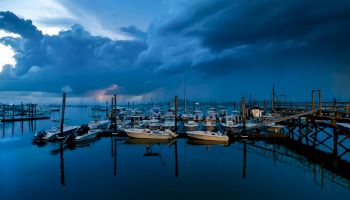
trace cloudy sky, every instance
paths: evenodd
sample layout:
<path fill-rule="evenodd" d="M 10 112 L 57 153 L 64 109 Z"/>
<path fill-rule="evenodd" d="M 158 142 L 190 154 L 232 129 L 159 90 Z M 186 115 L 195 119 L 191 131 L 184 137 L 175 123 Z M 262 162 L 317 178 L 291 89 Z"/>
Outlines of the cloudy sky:
<path fill-rule="evenodd" d="M 0 0 L 0 92 L 2 96 L 29 95 L 48 96 L 58 94 L 63 90 L 69 92 L 72 97 L 89 96 L 102 100 L 110 94 L 117 93 L 123 98 L 135 100 L 156 99 L 168 99 L 176 95 L 183 96 L 184 81 L 188 98 L 208 100 L 225 100 L 238 99 L 251 93 L 254 99 L 270 99 L 272 85 L 275 84 L 279 94 L 286 94 L 289 100 L 306 100 L 310 99 L 312 89 L 321 89 L 325 99 L 336 97 L 347 101 L 350 97 L 350 1 L 331 1 L 321 0 L 316 2 L 300 0 L 284 1 L 262 0 L 253 1 L 233 0 L 103 0 L 96 1 L 88 0 Z"/>

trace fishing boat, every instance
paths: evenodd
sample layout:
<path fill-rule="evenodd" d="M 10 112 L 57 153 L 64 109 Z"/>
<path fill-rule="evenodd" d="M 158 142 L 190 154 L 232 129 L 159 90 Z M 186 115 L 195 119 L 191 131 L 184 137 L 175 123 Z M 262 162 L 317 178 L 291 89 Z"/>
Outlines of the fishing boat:
<path fill-rule="evenodd" d="M 232 133 L 237 134 L 241 134 L 243 131 L 244 130 L 243 123 L 241 123 L 233 125 L 232 129 Z M 252 122 L 247 122 L 246 125 L 245 131 L 246 129 L 246 131 L 255 132 L 256 130 L 256 128 L 257 124 Z"/>
<path fill-rule="evenodd" d="M 265 127 L 266 131 L 274 133 L 278 133 L 285 127 L 282 125 L 277 124 L 273 123 L 269 123 L 271 124 L 267 124 Z"/>
<path fill-rule="evenodd" d="M 205 128 L 207 131 L 211 131 L 215 130 L 216 126 L 216 124 L 215 120 L 208 116 L 207 116 L 205 120 L 205 125 L 204 123 Z"/>
<path fill-rule="evenodd" d="M 59 134 L 61 134 L 61 132 L 60 128 L 54 127 L 49 130 L 45 131 L 40 131 L 36 133 L 35 134 L 33 137 L 33 141 L 36 142 L 50 141 L 58 139 Z M 72 134 L 80 127 L 78 126 L 64 126 L 62 134 L 62 137 Z"/>
<path fill-rule="evenodd" d="M 95 121 L 90 121 L 88 125 L 90 129 L 105 129 L 110 125 L 110 121 L 108 120 L 93 120 Z"/>
<path fill-rule="evenodd" d="M 202 121 L 203 119 L 203 115 L 202 111 L 198 110 L 195 110 L 194 113 L 194 120 L 197 121 Z"/>
<path fill-rule="evenodd" d="M 225 116 L 224 120 L 225 121 L 221 123 L 222 126 L 225 131 L 232 131 L 234 123 L 233 119 L 234 120 L 232 116 Z"/>
<path fill-rule="evenodd" d="M 99 129 L 93 129 L 81 134 L 77 134 L 74 140 L 76 142 L 82 142 L 96 138 L 97 135 L 103 131 Z"/>
<path fill-rule="evenodd" d="M 130 137 L 132 138 L 157 139 L 171 139 L 178 136 L 177 135 L 177 134 L 168 129 L 164 130 L 165 131 L 159 130 L 142 129 L 138 128 L 132 128 L 128 129 L 125 129 L 126 134 Z"/>
<path fill-rule="evenodd" d="M 186 131 L 193 131 L 197 129 L 198 127 L 198 123 L 192 120 L 188 121 L 188 122 L 184 124 L 184 127 Z"/>
<path fill-rule="evenodd" d="M 187 135 L 192 138 L 204 140 L 217 141 L 229 141 L 229 137 L 228 136 L 224 134 L 219 132 L 205 131 L 189 131 L 188 130 Z"/>

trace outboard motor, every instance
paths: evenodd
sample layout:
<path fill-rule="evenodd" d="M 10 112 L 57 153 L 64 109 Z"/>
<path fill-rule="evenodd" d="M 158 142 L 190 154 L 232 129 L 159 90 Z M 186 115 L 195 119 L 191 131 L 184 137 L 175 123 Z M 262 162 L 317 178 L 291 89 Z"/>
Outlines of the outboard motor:
<path fill-rule="evenodd" d="M 43 142 L 43 138 L 46 134 L 46 131 L 42 130 L 38 132 L 33 136 L 33 137 L 32 139 L 34 143 L 39 143 Z"/>

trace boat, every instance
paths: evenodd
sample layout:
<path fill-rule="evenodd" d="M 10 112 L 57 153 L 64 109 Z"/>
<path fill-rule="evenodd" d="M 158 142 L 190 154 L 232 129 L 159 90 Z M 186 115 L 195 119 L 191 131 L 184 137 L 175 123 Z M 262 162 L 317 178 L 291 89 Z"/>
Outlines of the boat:
<path fill-rule="evenodd" d="M 96 138 L 97 135 L 103 131 L 99 129 L 93 129 L 81 134 L 77 134 L 74 140 L 76 142 L 82 142 Z"/>
<path fill-rule="evenodd" d="M 88 125 L 89 128 L 92 129 L 105 129 L 110 125 L 110 121 L 108 120 L 93 120 L 95 121 L 90 121 Z"/>
<path fill-rule="evenodd" d="M 49 130 L 45 131 L 40 131 L 34 134 L 33 141 L 36 142 L 50 141 L 58 139 L 61 132 L 60 128 L 54 127 Z M 64 126 L 62 134 L 62 137 L 64 137 L 68 135 L 72 134 L 81 126 Z"/>
<path fill-rule="evenodd" d="M 173 131 L 175 131 L 175 115 L 166 115 L 164 119 L 164 121 L 162 125 L 163 128 L 165 129 L 169 129 Z"/>
<path fill-rule="evenodd" d="M 275 133 L 279 133 L 284 127 L 283 125 L 279 125 L 274 123 L 269 123 L 271 124 L 267 124 L 265 127 L 265 129 L 269 132 Z"/>
<path fill-rule="evenodd" d="M 337 126 L 341 128 L 341 129 L 346 131 L 349 132 L 350 132 L 350 123 L 336 123 Z"/>
<path fill-rule="evenodd" d="M 202 111 L 198 110 L 195 110 L 194 113 L 194 120 L 197 121 L 202 121 L 203 119 L 203 115 Z"/>
<path fill-rule="evenodd" d="M 177 137 L 177 134 L 168 129 L 163 130 L 165 131 L 159 130 L 142 129 L 138 128 L 131 128 L 129 129 L 125 129 L 126 134 L 130 137 L 132 138 L 157 139 L 171 139 Z"/>
<path fill-rule="evenodd" d="M 224 122 L 221 123 L 222 126 L 225 131 L 232 131 L 234 123 L 233 119 L 234 120 L 232 116 L 225 116 L 224 119 L 225 119 Z"/>
<path fill-rule="evenodd" d="M 216 126 L 216 124 L 215 120 L 208 116 L 207 116 L 205 120 L 205 125 L 204 123 L 205 128 L 207 131 L 211 131 L 215 130 Z"/>
<path fill-rule="evenodd" d="M 244 123 L 241 123 L 233 125 L 232 129 L 232 133 L 237 134 L 241 134 L 244 129 L 243 124 Z M 251 132 L 255 132 L 256 130 L 256 128 L 257 124 L 252 122 L 247 122 L 246 125 L 246 129 L 244 130 Z"/>
<path fill-rule="evenodd" d="M 197 129 L 198 127 L 198 123 L 194 121 L 191 120 L 189 121 L 188 122 L 184 124 L 184 127 L 186 131 L 192 131 Z"/>
<path fill-rule="evenodd" d="M 217 141 L 229 141 L 229 137 L 228 136 L 224 134 L 219 132 L 205 131 L 189 131 L 188 130 L 187 135 L 192 138 L 204 140 Z"/>

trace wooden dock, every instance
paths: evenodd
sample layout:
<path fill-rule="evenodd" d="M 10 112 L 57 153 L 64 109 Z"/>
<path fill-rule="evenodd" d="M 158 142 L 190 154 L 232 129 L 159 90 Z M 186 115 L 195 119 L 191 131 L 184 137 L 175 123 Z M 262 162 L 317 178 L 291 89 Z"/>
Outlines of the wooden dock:
<path fill-rule="evenodd" d="M 43 120 L 46 120 L 51 118 L 48 116 L 38 116 L 36 117 L 23 117 L 17 118 L 19 117 L 14 118 L 10 118 L 0 119 L 0 122 L 10 122 L 25 121 Z"/>

